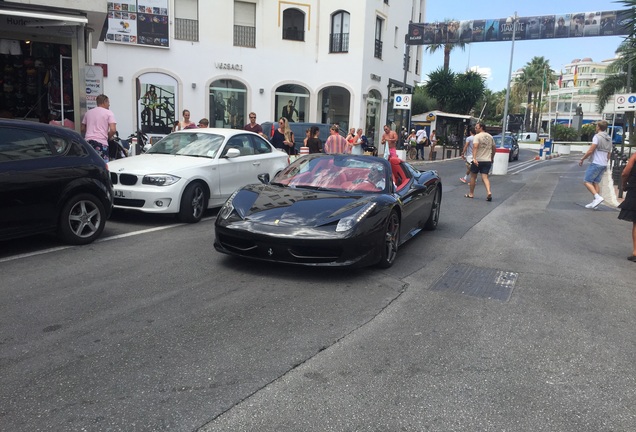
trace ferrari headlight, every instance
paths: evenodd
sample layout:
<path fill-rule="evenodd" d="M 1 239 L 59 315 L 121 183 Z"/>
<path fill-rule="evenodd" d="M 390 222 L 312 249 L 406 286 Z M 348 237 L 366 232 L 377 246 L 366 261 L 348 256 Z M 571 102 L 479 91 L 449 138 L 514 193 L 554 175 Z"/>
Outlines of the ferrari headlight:
<path fill-rule="evenodd" d="M 336 232 L 342 232 L 347 231 L 351 229 L 358 223 L 366 217 L 377 204 L 373 202 L 367 204 L 354 214 L 350 216 L 340 219 L 336 227 Z"/>
<path fill-rule="evenodd" d="M 233 201 L 239 190 L 237 190 L 231 195 L 219 211 L 217 217 L 221 219 L 227 219 L 232 213 L 235 209 L 233 205 Z"/>
<path fill-rule="evenodd" d="M 142 184 L 145 184 L 159 186 L 166 186 L 171 185 L 175 183 L 180 180 L 180 177 L 175 176 L 167 174 L 151 174 L 149 175 L 145 175 L 142 180 Z"/>

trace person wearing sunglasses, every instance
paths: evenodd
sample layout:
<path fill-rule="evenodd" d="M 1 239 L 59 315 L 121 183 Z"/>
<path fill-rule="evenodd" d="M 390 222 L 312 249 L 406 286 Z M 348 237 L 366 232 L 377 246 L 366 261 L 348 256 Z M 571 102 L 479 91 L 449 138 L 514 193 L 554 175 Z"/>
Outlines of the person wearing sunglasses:
<path fill-rule="evenodd" d="M 254 112 L 250 112 L 249 115 L 249 123 L 244 126 L 244 130 L 256 133 L 266 138 L 266 137 L 263 132 L 263 130 L 260 124 L 256 123 L 256 115 Z"/>

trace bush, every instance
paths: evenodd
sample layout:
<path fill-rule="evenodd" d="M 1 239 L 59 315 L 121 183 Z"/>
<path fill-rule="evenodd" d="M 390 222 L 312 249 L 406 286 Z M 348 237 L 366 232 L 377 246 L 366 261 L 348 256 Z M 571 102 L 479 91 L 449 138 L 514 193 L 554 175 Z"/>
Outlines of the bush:
<path fill-rule="evenodd" d="M 551 130 L 551 138 L 555 141 L 570 142 L 575 141 L 579 139 L 579 133 L 574 129 L 570 127 L 560 124 L 556 124 Z"/>

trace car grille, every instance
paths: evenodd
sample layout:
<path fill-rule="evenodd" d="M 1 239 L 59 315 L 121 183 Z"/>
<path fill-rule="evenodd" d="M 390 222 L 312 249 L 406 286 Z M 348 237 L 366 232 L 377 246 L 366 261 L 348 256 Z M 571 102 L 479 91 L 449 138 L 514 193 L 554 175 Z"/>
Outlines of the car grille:
<path fill-rule="evenodd" d="M 136 175 L 130 174 L 118 174 L 111 172 L 110 174 L 112 183 L 113 185 L 120 184 L 129 186 L 137 184 L 138 178 Z"/>
<path fill-rule="evenodd" d="M 227 235 L 221 233 L 217 233 L 217 237 L 220 244 L 226 249 L 232 252 L 244 256 L 281 262 L 302 263 L 329 263 L 338 261 L 343 252 L 341 247 L 337 246 L 286 245 L 284 244 L 255 241 Z"/>
<path fill-rule="evenodd" d="M 114 198 L 114 205 L 118 206 L 127 207 L 141 208 L 145 205 L 145 200 L 135 199 Z"/>

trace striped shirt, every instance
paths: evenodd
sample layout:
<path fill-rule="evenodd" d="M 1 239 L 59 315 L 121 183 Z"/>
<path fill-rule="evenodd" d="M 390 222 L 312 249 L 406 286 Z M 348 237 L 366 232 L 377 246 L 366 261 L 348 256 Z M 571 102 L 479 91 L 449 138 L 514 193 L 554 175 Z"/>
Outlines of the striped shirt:
<path fill-rule="evenodd" d="M 346 153 L 348 143 L 347 143 L 346 139 L 339 134 L 331 134 L 327 139 L 324 145 L 324 152 L 327 154 L 341 154 Z"/>

